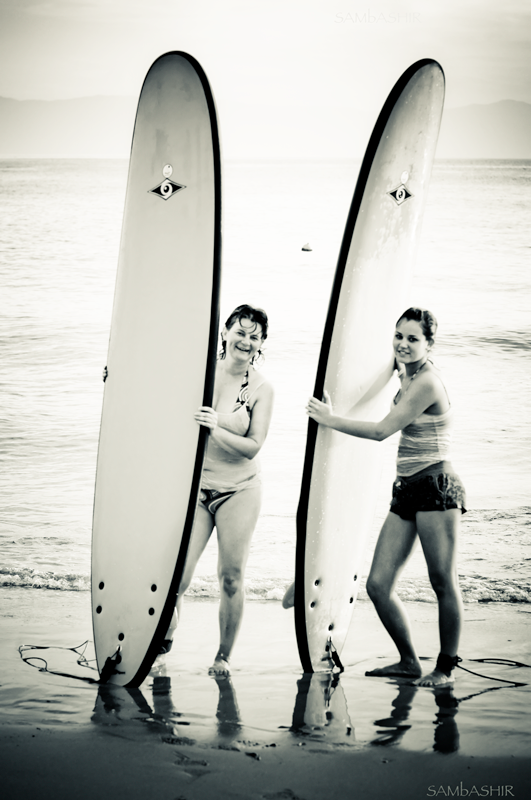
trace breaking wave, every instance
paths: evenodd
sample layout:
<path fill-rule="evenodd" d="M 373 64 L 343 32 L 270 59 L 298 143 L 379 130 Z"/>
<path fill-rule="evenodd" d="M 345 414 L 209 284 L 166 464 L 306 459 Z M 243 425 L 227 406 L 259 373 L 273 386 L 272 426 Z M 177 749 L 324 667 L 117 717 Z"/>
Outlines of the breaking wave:
<path fill-rule="evenodd" d="M 90 576 L 85 574 L 67 573 L 29 569 L 12 569 L 5 567 L 0 569 L 0 586 L 36 590 L 73 591 L 79 592 L 90 591 Z M 509 578 L 491 579 L 479 576 L 460 576 L 460 584 L 464 602 L 475 603 L 501 602 L 506 603 L 531 603 L 531 583 L 514 580 Z M 248 601 L 280 601 L 290 582 L 266 579 L 251 579 L 246 582 L 246 595 Z M 428 580 L 419 580 L 401 579 L 397 591 L 403 601 L 435 603 L 436 599 Z M 196 599 L 214 599 L 219 597 L 219 588 L 216 576 L 195 577 L 187 593 L 188 597 Z M 363 579 L 358 598 L 361 602 L 368 600 Z"/>

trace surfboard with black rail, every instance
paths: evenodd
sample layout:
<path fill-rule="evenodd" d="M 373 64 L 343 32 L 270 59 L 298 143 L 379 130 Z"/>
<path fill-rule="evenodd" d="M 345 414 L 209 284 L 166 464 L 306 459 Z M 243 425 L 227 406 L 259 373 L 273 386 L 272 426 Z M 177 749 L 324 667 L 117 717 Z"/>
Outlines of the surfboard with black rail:
<path fill-rule="evenodd" d="M 437 62 L 424 58 L 407 69 L 390 92 L 372 132 L 358 177 L 339 254 L 317 368 L 314 396 L 322 400 L 324 388 L 329 392 L 335 412 L 357 419 L 376 421 L 383 418 L 389 408 L 394 359 L 391 345 L 396 319 L 407 308 L 415 254 L 442 115 L 445 83 L 443 70 Z M 342 669 L 341 654 L 346 639 L 364 567 L 366 545 L 373 523 L 381 460 L 381 444 L 321 427 L 310 418 L 298 509 L 295 582 L 295 625 L 301 663 L 305 672 Z"/>
<path fill-rule="evenodd" d="M 212 404 L 218 328 L 221 263 L 221 162 L 217 117 L 213 95 L 204 70 L 192 56 L 182 52 L 169 52 L 157 59 L 148 71 L 140 94 L 132 142 L 110 338 L 97 463 L 92 540 L 92 599 L 94 640 L 100 681 L 134 687 L 143 682 L 160 650 L 171 619 L 193 525 L 207 432 L 195 423 L 193 416 L 199 406 Z"/>

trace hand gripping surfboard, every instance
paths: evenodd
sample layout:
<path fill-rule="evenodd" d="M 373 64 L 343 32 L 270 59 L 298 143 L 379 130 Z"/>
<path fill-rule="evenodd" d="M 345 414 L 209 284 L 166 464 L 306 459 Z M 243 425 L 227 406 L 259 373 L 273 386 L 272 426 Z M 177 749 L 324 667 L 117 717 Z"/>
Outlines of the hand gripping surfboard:
<path fill-rule="evenodd" d="M 199 405 L 212 405 L 219 312 L 221 238 L 221 174 L 219 136 L 213 96 L 205 72 L 194 58 L 182 52 L 170 52 L 157 59 L 149 70 L 140 93 L 132 143 L 109 348 L 97 464 L 92 541 L 92 596 L 94 639 L 100 680 L 122 685 L 139 686 L 158 654 L 172 615 L 193 524 L 206 438 L 206 432 L 192 418 Z"/>
<path fill-rule="evenodd" d="M 415 252 L 439 130 L 444 99 L 444 74 L 438 62 L 426 59 L 413 64 L 399 79 L 386 101 L 376 123 L 361 166 L 342 241 L 324 331 L 313 396 L 322 399 L 323 389 L 328 390 L 336 413 L 357 419 L 377 421 L 385 416 L 390 402 L 389 383 L 393 370 L 392 338 L 397 317 L 411 304 L 409 292 Z M 297 523 L 295 598 L 295 626 L 300 657 L 304 672 L 327 671 L 340 664 L 340 655 L 346 638 L 364 564 L 365 547 L 373 520 L 380 467 L 380 446 L 377 442 L 351 437 L 309 422 Z"/>

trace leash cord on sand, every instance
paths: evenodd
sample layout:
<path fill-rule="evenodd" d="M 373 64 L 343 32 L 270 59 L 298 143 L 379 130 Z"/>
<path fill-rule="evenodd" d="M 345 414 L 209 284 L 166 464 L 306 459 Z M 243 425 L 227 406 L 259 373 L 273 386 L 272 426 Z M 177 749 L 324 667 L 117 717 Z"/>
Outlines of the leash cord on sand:
<path fill-rule="evenodd" d="M 68 673 L 60 672 L 48 669 L 47 661 L 43 658 L 36 656 L 24 656 L 25 651 L 56 649 L 65 650 L 75 652 L 78 656 L 77 661 L 78 665 L 92 670 L 97 671 L 83 655 L 90 640 L 86 640 L 78 646 L 70 648 L 57 646 L 21 645 L 18 649 L 22 661 L 42 672 L 46 672 L 63 677 L 72 678 L 90 683 L 101 683 L 101 681 L 96 679 L 80 676 L 76 676 Z M 530 668 L 531 666 L 521 662 L 503 658 L 490 657 L 486 658 L 468 659 L 471 661 L 481 663 Z M 518 682 L 486 675 L 470 670 L 458 663 L 457 667 L 473 675 L 486 679 L 507 683 L 515 687 L 524 686 L 529 684 L 522 682 Z M 45 665 L 42 667 L 38 667 L 31 661 L 41 661 Z M 332 683 L 330 697 L 336 686 Z M 342 671 L 345 669 L 341 663 Z M 84 648 L 82 652 L 78 652 L 82 648 Z"/>
<path fill-rule="evenodd" d="M 36 656 L 24 656 L 25 651 L 56 649 L 72 651 L 78 655 L 77 663 L 81 666 L 93 670 L 96 668 L 91 666 L 89 661 L 85 658 L 84 653 L 89 641 L 87 640 L 77 646 L 72 648 L 56 646 L 21 645 L 18 649 L 22 661 L 35 668 L 39 669 L 39 671 L 60 676 L 84 681 L 92 684 L 99 683 L 99 680 L 92 678 L 80 676 L 76 676 L 71 674 L 47 669 L 49 668 L 46 659 Z M 31 661 L 38 661 L 43 662 L 44 666 L 39 667 Z M 82 652 L 78 652 L 82 647 L 84 648 Z"/>
<path fill-rule="evenodd" d="M 489 664 L 498 664 L 506 666 L 511 666 L 531 668 L 531 666 L 514 660 L 493 657 L 491 658 L 487 658 L 469 659 L 470 661 Z M 483 678 L 502 682 L 510 684 L 516 687 L 529 685 L 523 682 L 518 682 L 486 675 L 470 670 L 458 663 L 457 667 L 473 675 Z"/>

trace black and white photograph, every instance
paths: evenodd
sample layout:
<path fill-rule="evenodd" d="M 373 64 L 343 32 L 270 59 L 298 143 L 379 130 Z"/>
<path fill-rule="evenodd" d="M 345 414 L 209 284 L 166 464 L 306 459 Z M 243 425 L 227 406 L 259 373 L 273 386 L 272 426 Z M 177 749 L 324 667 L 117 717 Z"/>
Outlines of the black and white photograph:
<path fill-rule="evenodd" d="M 531 636 L 531 315 L 531 7 L 526 0 L 433 0 L 336 3 L 332 0 L 203 0 L 0 0 L 0 550 L 0 767 L 3 797 L 102 800 L 317 800 L 448 797 L 526 797 L 530 786 Z"/>

